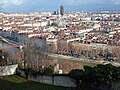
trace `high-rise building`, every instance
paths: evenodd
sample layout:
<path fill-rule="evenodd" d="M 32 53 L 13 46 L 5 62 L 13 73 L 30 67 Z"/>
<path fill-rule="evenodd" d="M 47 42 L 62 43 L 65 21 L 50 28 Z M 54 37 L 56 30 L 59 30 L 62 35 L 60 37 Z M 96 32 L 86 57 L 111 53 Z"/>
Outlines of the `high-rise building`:
<path fill-rule="evenodd" d="M 57 13 L 58 12 L 54 11 L 53 15 L 57 15 Z"/>
<path fill-rule="evenodd" d="M 64 6 L 61 5 L 60 8 L 60 13 L 63 17 L 64 13 Z"/>
<path fill-rule="evenodd" d="M 57 8 L 57 15 L 59 15 L 59 10 Z"/>

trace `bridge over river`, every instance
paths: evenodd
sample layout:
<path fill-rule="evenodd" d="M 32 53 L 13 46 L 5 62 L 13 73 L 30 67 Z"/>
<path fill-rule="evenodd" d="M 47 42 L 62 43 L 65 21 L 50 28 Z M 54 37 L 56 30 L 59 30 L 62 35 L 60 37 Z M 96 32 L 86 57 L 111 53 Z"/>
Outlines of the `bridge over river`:
<path fill-rule="evenodd" d="M 19 49 L 23 47 L 18 43 L 10 40 L 2 37 L 0 35 L 0 49 L 6 49 L 10 52 L 8 53 L 12 53 L 19 50 Z"/>
<path fill-rule="evenodd" d="M 22 46 L 20 44 L 11 40 L 4 38 L 0 36 L 0 49 L 1 47 L 3 48 L 7 47 L 5 48 L 13 48 L 11 47 L 16 48 L 20 48 Z"/>

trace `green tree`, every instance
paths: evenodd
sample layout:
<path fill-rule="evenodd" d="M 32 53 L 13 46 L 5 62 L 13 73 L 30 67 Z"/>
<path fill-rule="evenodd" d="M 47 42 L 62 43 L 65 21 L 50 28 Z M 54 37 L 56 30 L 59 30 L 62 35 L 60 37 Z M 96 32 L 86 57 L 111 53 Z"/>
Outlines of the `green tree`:
<path fill-rule="evenodd" d="M 97 88 L 101 85 L 104 85 L 102 86 L 108 88 L 115 82 L 119 82 L 120 78 L 120 67 L 116 67 L 110 64 L 107 64 L 105 65 L 100 64 L 94 67 L 84 66 L 84 70 L 85 71 L 81 70 L 76 69 L 78 70 L 73 70 L 68 74 L 77 81 L 77 85 L 82 85 L 82 87 L 86 88 L 87 85 L 87 88 Z"/>
<path fill-rule="evenodd" d="M 79 87 L 82 82 L 82 80 L 84 77 L 84 71 L 83 70 L 75 69 L 71 71 L 70 70 L 69 76 L 75 79 L 76 81 L 77 87 Z"/>
<path fill-rule="evenodd" d="M 45 74 L 49 75 L 52 75 L 54 72 L 54 66 L 49 65 L 51 66 L 44 68 L 43 73 L 43 74 L 47 75 Z"/>

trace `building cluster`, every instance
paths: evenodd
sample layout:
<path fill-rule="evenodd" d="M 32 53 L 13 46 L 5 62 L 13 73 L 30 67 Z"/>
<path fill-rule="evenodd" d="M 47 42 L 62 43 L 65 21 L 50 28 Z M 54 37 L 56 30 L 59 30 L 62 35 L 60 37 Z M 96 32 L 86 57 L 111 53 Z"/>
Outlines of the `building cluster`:
<path fill-rule="evenodd" d="M 63 14 L 64 7 L 62 5 L 61 8 L 61 14 L 55 15 L 49 12 L 34 13 L 24 14 L 7 14 L 1 13 L 0 16 L 0 21 L 1 35 L 9 38 L 16 41 L 21 41 L 18 39 L 23 38 L 24 35 L 29 38 L 36 38 L 40 37 L 45 38 L 48 42 L 51 41 L 63 40 L 67 42 L 72 42 L 76 41 L 80 43 L 91 44 L 95 43 L 98 44 L 104 44 L 111 45 L 120 46 L 120 22 L 119 24 L 120 18 L 120 14 L 98 13 L 78 13 L 80 12 L 72 13 L 67 13 Z"/>
<path fill-rule="evenodd" d="M 37 51 L 46 52 L 59 54 L 72 56 L 75 57 L 88 60 L 101 60 L 105 59 L 106 60 L 116 60 L 116 61 L 120 59 L 120 31 L 120 13 L 95 13 L 75 12 L 70 12 L 64 13 L 64 8 L 62 5 L 60 8 L 60 13 L 57 14 L 49 12 L 38 12 L 22 14 L 20 13 L 0 13 L 0 35 L 3 37 L 16 42 L 20 44 L 20 45 L 35 46 Z M 33 61 L 33 60 L 34 59 L 30 60 Z M 101 48 L 103 49 L 98 49 Z"/>

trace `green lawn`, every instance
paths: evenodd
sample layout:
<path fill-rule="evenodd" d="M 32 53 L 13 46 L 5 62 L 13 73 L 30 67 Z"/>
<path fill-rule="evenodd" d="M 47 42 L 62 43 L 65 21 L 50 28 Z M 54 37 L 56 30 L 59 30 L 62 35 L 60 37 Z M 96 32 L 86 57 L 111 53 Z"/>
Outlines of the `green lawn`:
<path fill-rule="evenodd" d="M 1 79 L 0 80 L 0 90 L 77 90 L 74 88 L 68 88 L 60 87 L 49 85 L 42 84 L 34 82 L 28 81 L 23 78 L 20 77 L 16 75 L 12 75 L 14 76 L 7 76 Z"/>

